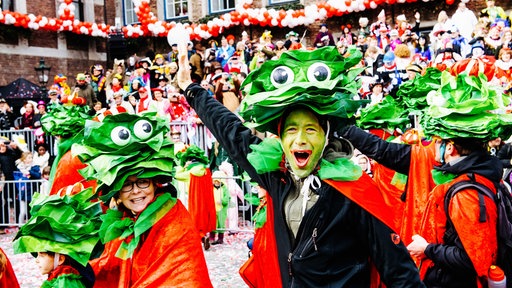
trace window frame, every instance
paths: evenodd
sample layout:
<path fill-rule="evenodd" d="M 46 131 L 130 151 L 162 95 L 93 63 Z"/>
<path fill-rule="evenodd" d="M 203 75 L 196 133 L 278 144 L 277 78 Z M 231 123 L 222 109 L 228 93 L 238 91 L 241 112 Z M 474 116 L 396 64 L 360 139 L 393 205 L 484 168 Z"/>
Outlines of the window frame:
<path fill-rule="evenodd" d="M 189 5 L 188 0 L 164 0 L 164 16 L 166 20 L 187 18 L 189 15 L 188 10 L 189 12 Z M 173 16 L 169 13 L 171 10 L 170 7 L 175 7 L 177 3 L 175 2 L 179 2 L 180 9 L 183 11 L 183 6 L 187 6 L 187 12 L 183 15 L 175 15 Z M 175 14 L 176 11 L 172 11 Z"/>
<path fill-rule="evenodd" d="M 226 12 L 234 10 L 236 5 L 236 0 L 208 0 L 208 4 L 209 14 L 214 14 Z M 231 8 L 226 8 L 215 10 L 213 10 L 213 2 L 218 2 L 219 5 L 221 1 L 222 2 L 230 2 L 228 1 L 233 1 L 233 7 Z"/>
<path fill-rule="evenodd" d="M 83 0 L 72 0 L 72 3 L 75 7 L 75 19 L 80 21 L 83 22 L 85 21 L 84 8 L 84 4 Z"/>
<path fill-rule="evenodd" d="M 122 2 L 123 22 L 124 25 L 122 26 L 126 26 L 132 24 L 138 24 L 140 23 L 138 18 L 135 12 L 133 0 L 123 0 Z M 128 19 L 128 13 L 132 13 L 133 19 L 134 17 L 133 22 L 128 22 L 127 17 Z M 129 4 L 130 8 L 130 9 L 127 8 Z"/>
<path fill-rule="evenodd" d="M 8 0 L 6 4 L 6 0 L 0 0 L 1 6 L 0 4 L 0 8 L 4 11 L 9 10 L 7 11 L 15 12 L 15 0 Z M 5 8 L 6 6 L 7 8 L 7 9 Z"/>

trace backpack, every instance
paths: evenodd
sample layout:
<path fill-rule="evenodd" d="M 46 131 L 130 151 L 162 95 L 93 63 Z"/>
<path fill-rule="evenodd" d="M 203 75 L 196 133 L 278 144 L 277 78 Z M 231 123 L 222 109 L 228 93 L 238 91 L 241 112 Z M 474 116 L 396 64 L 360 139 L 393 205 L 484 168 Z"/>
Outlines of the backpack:
<path fill-rule="evenodd" d="M 501 183 L 497 189 L 497 193 L 496 194 L 483 184 L 479 183 L 475 180 L 474 174 L 468 172 L 467 176 L 472 180 L 463 180 L 452 185 L 448 190 L 445 196 L 444 202 L 445 212 L 447 216 L 447 227 L 453 227 L 453 224 L 449 218 L 448 210 L 450 201 L 453 196 L 460 191 L 466 189 L 472 189 L 477 190 L 480 204 L 480 222 L 486 222 L 486 209 L 484 199 L 483 197 L 489 197 L 493 199 L 497 206 L 497 214 L 498 218 L 497 223 L 498 248 L 497 265 L 504 271 L 507 278 L 507 288 L 512 288 L 512 196 L 507 188 Z"/>

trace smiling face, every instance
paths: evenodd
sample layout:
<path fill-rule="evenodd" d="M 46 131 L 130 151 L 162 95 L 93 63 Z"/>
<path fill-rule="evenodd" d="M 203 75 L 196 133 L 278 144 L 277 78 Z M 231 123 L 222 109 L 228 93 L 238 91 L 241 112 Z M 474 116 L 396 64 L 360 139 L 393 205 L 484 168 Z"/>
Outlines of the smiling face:
<path fill-rule="evenodd" d="M 306 177 L 312 173 L 321 158 L 326 141 L 325 136 L 325 132 L 321 126 L 317 117 L 311 111 L 301 108 L 290 113 L 284 122 L 281 139 L 282 144 L 285 156 L 290 165 L 292 172 L 300 178 Z"/>
<path fill-rule="evenodd" d="M 153 183 L 150 179 L 139 179 L 136 175 L 128 177 L 119 193 L 119 199 L 126 208 L 130 210 L 135 214 L 141 213 L 153 200 L 155 196 L 155 187 Z M 145 182 L 149 180 L 149 183 Z M 139 188 L 144 187 L 146 188 Z"/>

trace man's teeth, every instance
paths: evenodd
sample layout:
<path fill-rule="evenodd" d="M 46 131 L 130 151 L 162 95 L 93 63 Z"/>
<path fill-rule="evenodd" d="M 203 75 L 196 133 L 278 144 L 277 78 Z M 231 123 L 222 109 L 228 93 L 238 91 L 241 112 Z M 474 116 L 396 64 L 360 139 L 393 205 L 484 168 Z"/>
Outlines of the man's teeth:
<path fill-rule="evenodd" d="M 130 200 L 135 203 L 141 202 L 145 199 L 143 198 L 138 198 Z"/>

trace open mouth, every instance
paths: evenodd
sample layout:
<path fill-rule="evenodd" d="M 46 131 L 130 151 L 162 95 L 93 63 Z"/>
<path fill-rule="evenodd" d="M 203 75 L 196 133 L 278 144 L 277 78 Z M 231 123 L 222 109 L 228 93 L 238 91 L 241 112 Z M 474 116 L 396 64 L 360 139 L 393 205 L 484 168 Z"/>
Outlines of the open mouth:
<path fill-rule="evenodd" d="M 307 164 L 311 155 L 311 150 L 294 150 L 296 151 L 292 151 L 295 158 L 295 161 L 298 167 L 300 168 L 304 168 Z"/>

